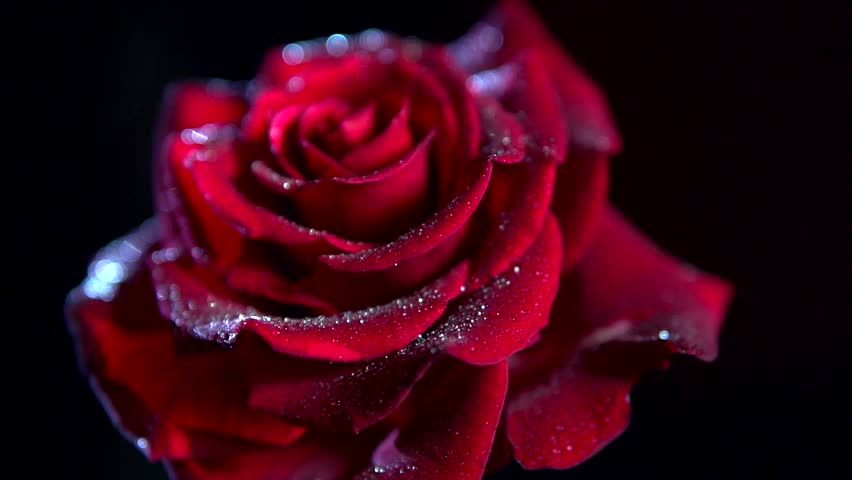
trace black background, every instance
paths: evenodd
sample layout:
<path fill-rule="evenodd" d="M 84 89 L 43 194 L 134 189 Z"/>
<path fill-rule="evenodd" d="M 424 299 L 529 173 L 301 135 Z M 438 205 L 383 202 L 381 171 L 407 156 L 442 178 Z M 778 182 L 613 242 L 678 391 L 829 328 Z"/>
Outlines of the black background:
<path fill-rule="evenodd" d="M 850 271 L 848 265 L 850 206 L 849 104 L 841 93 L 849 87 L 849 12 L 826 2 L 533 2 L 551 28 L 607 93 L 627 147 L 613 162 L 613 201 L 665 248 L 697 265 L 733 280 L 738 290 L 722 335 L 721 359 L 709 365 L 683 358 L 668 372 L 651 374 L 633 391 L 634 419 L 626 434 L 586 464 L 569 471 L 523 474 L 516 468 L 500 478 L 559 479 L 624 478 L 850 478 L 850 320 Z M 84 275 L 88 258 L 95 250 L 150 216 L 150 140 L 160 94 L 167 82 L 186 77 L 250 78 L 267 46 L 324 35 L 379 27 L 444 42 L 464 32 L 486 9 L 488 1 L 363 2 L 261 2 L 242 0 L 229 4 L 209 2 L 102 4 L 30 3 L 25 13 L 19 3 L 6 13 L 4 73 L 0 82 L 7 125 L 4 146 L 4 210 L 13 216 L 11 249 L 5 301 L 13 313 L 5 319 L 6 399 L 20 405 L 5 409 L 15 456 L 6 461 L 33 473 L 19 478 L 163 479 L 161 467 L 149 465 L 114 431 L 77 369 L 61 313 L 64 296 Z"/>

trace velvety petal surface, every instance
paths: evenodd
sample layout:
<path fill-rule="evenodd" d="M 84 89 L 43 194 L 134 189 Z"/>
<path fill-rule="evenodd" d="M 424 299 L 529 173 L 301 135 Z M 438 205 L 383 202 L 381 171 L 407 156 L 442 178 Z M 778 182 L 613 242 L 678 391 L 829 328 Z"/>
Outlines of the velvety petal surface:
<path fill-rule="evenodd" d="M 458 330 L 463 332 L 447 349 L 448 353 L 468 363 L 481 365 L 497 363 L 517 351 L 527 347 L 530 340 L 548 321 L 551 307 L 558 288 L 562 249 L 558 226 L 555 218 L 549 215 L 537 239 L 515 263 L 487 284 L 471 293 L 447 318 L 447 324 L 457 325 Z"/>
<path fill-rule="evenodd" d="M 610 154 L 617 152 L 621 146 L 621 140 L 611 118 L 603 94 L 587 75 L 563 50 L 534 12 L 524 2 L 517 0 L 503 0 L 490 14 L 451 46 L 451 50 L 459 63 L 470 73 L 491 69 L 503 64 L 521 51 L 535 51 L 543 57 L 560 95 L 560 107 L 569 125 L 572 143 L 594 150 Z"/>
<path fill-rule="evenodd" d="M 373 453 L 371 467 L 354 478 L 359 480 L 378 479 L 443 480 L 478 479 L 482 477 L 503 407 L 508 381 L 507 367 L 505 362 L 486 367 L 475 367 L 460 363 L 451 363 L 433 367 L 400 409 L 404 417 L 399 420 L 399 429 L 390 433 Z"/>
<path fill-rule="evenodd" d="M 513 387 L 507 403 L 507 431 L 516 459 L 527 468 L 565 468 L 575 465 L 596 452 L 623 431 L 629 419 L 629 391 L 641 373 L 649 369 L 665 367 L 672 353 L 687 353 L 709 361 L 717 352 L 717 340 L 723 314 L 730 296 L 730 288 L 724 282 L 685 265 L 660 251 L 613 209 L 607 208 L 594 243 L 575 268 L 563 277 L 548 327 L 543 330 L 541 341 L 512 358 L 512 377 L 519 380 Z"/>
<path fill-rule="evenodd" d="M 355 311 L 347 311 L 336 314 L 310 317 L 288 317 L 265 314 L 231 296 L 220 286 L 214 286 L 202 280 L 202 272 L 185 268 L 178 262 L 154 262 L 150 265 L 157 290 L 161 312 L 183 330 L 198 338 L 232 344 L 244 329 L 261 335 L 276 351 L 303 357 L 348 362 L 367 360 L 387 354 L 405 346 L 425 330 L 442 315 L 448 302 L 458 294 L 467 274 L 467 265 L 462 263 L 420 290 L 386 304 Z"/>

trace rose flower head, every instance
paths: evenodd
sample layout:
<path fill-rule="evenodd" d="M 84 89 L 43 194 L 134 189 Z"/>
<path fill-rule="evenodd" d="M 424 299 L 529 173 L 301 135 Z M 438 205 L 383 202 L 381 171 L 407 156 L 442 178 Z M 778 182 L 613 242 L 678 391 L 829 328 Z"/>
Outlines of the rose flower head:
<path fill-rule="evenodd" d="M 515 460 L 526 468 L 567 468 L 584 461 L 621 433 L 629 421 L 629 390 L 644 370 L 663 367 L 678 352 L 712 360 L 730 289 L 725 282 L 679 262 L 658 249 L 607 203 L 609 158 L 621 145 L 601 93 L 521 2 L 503 2 L 468 33 L 450 45 L 436 45 L 375 30 L 296 43 L 271 50 L 251 82 L 186 82 L 172 86 L 165 96 L 155 144 L 154 177 L 155 218 L 96 254 L 85 281 L 69 295 L 67 310 L 82 367 L 116 426 L 152 461 L 163 461 L 174 479 L 476 479 Z"/>

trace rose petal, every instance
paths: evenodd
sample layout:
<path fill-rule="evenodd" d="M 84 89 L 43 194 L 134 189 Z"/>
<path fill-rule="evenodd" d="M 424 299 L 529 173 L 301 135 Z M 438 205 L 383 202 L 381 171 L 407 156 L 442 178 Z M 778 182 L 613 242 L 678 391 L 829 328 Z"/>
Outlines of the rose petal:
<path fill-rule="evenodd" d="M 559 91 L 561 99 L 560 105 L 569 124 L 572 143 L 611 155 L 620 151 L 621 140 L 612 120 L 603 95 L 589 77 L 561 48 L 532 10 L 522 2 L 509 0 L 501 2 L 487 17 L 451 46 L 451 50 L 459 63 L 469 72 L 473 73 L 503 64 L 523 50 L 534 50 L 542 55 Z"/>
<path fill-rule="evenodd" d="M 231 265 L 225 272 L 226 281 L 231 288 L 281 303 L 306 307 L 311 311 L 321 314 L 333 314 L 337 312 L 337 308 L 326 300 L 306 290 L 296 283 L 288 280 L 282 276 L 281 272 L 272 271 L 264 265 L 245 263 Z"/>
<path fill-rule="evenodd" d="M 392 432 L 374 453 L 371 467 L 354 478 L 359 480 L 403 478 L 411 480 L 420 479 L 437 480 L 478 479 L 482 477 L 503 407 L 508 381 L 506 362 L 486 367 L 475 367 L 449 361 L 445 368 L 433 367 L 401 408 L 414 413 L 401 424 L 398 432 Z"/>
<path fill-rule="evenodd" d="M 244 240 L 234 228 L 218 216 L 204 199 L 192 177 L 185 167 L 186 160 L 199 155 L 207 149 L 205 144 L 185 140 L 184 131 L 180 133 L 172 133 L 165 136 L 160 143 L 161 150 L 158 158 L 155 162 L 154 193 L 158 219 L 162 228 L 163 247 L 189 251 L 197 261 L 203 261 L 211 258 L 218 265 L 225 265 L 239 257 L 244 247 Z M 172 102 L 177 102 L 184 96 L 176 95 Z M 188 106 L 176 104 L 174 108 L 188 108 Z"/>
<path fill-rule="evenodd" d="M 285 449 L 253 449 L 238 453 L 200 460 L 175 462 L 168 462 L 167 467 L 170 477 L 176 480 L 257 480 L 290 479 L 332 480 L 349 478 L 362 467 L 365 459 L 369 454 L 369 449 L 375 442 L 374 435 L 312 435 Z"/>
<path fill-rule="evenodd" d="M 547 323 L 552 303 L 557 291 L 561 266 L 561 241 L 557 221 L 549 214 L 538 238 L 515 264 L 484 286 L 476 290 L 448 315 L 447 324 L 456 324 L 457 337 L 447 348 L 448 353 L 468 363 L 479 365 L 493 364 L 526 347 L 531 337 Z"/>
<path fill-rule="evenodd" d="M 528 158 L 518 164 L 496 164 L 484 202 L 484 212 L 489 218 L 489 231 L 485 234 L 474 276 L 469 283 L 469 287 L 474 288 L 485 283 L 491 277 L 503 271 L 529 247 L 539 234 L 550 205 L 557 166 L 554 160 L 538 161 Z"/>
<path fill-rule="evenodd" d="M 408 124 L 409 119 L 410 103 L 406 102 L 388 125 L 385 130 L 368 142 L 358 146 L 340 159 L 340 163 L 355 172 L 365 174 L 381 168 L 402 156 L 414 146 L 414 139 Z"/>
<path fill-rule="evenodd" d="M 375 102 L 370 102 L 369 104 L 351 113 L 339 123 L 338 133 L 340 133 L 343 144 L 349 149 L 363 142 L 372 135 L 374 128 L 376 116 L 376 106 Z"/>
<path fill-rule="evenodd" d="M 169 85 L 166 91 L 162 102 L 159 128 L 162 135 L 172 132 L 179 132 L 185 129 L 195 128 L 210 124 L 238 124 L 248 108 L 246 99 L 241 89 L 235 85 L 221 80 L 212 80 L 204 83 L 196 82 L 185 82 Z"/>
<path fill-rule="evenodd" d="M 524 130 L 517 118 L 504 110 L 497 101 L 488 96 L 482 96 L 478 98 L 479 104 L 479 114 L 482 125 L 482 152 L 489 160 L 505 163 L 518 163 L 525 157 L 525 147 L 523 141 Z"/>
<path fill-rule="evenodd" d="M 512 378 L 517 379 L 507 407 L 508 432 L 517 459 L 527 468 L 567 468 L 580 462 L 597 451 L 623 431 L 629 418 L 628 393 L 640 374 L 647 369 L 664 367 L 672 352 L 691 354 L 708 361 L 715 357 L 721 320 L 730 295 L 730 287 L 722 281 L 686 266 L 660 251 L 611 208 L 606 210 L 595 242 L 573 271 L 564 278 L 555 302 L 551 320 L 539 343 L 513 357 Z"/>
<path fill-rule="evenodd" d="M 140 265 L 155 240 L 156 225 L 149 223 L 138 231 L 111 244 L 96 256 L 86 281 L 70 294 L 67 306 L 68 321 L 77 343 L 80 362 L 117 427 L 151 459 L 164 457 L 175 458 L 210 454 L 235 445 L 237 440 L 287 445 L 300 436 L 303 430 L 265 414 L 247 408 L 247 392 L 238 378 L 230 374 L 227 367 L 231 360 L 229 352 L 215 351 L 185 356 L 176 345 L 171 326 L 157 311 L 151 279 Z"/>
<path fill-rule="evenodd" d="M 584 317 L 589 319 L 594 327 L 612 329 L 621 322 L 630 323 L 630 328 L 617 338 L 621 341 L 654 341 L 663 338 L 677 352 L 693 355 L 707 361 L 714 359 L 718 352 L 718 338 L 725 310 L 732 294 L 730 286 L 725 282 L 678 261 L 660 250 L 616 211 L 609 207 L 605 212 L 597 239 L 578 267 L 583 280 L 584 296 L 589 309 Z M 593 335 L 586 342 L 602 343 L 606 338 Z"/>
<path fill-rule="evenodd" d="M 419 226 L 405 233 L 397 239 L 385 245 L 351 253 L 321 256 L 320 260 L 336 270 L 347 271 L 367 271 L 384 269 L 396 264 L 427 253 L 464 226 L 479 204 L 491 177 L 492 167 L 491 161 L 471 163 L 465 176 L 468 180 L 466 188 L 460 192 L 447 204 Z"/>
<path fill-rule="evenodd" d="M 554 195 L 551 209 L 558 218 L 564 241 L 563 269 L 571 268 L 581 257 L 593 242 L 606 208 L 609 185 L 609 162 L 605 154 L 578 148 L 573 150 L 566 162 L 561 165 L 557 171 L 556 184 L 554 188 Z"/>
<path fill-rule="evenodd" d="M 341 177 L 309 182 L 300 181 L 278 175 L 261 162 L 255 162 L 251 169 L 262 183 L 278 193 L 286 195 L 293 200 L 295 210 L 302 222 L 314 228 L 334 232 L 347 238 L 378 242 L 384 238 L 395 238 L 421 216 L 424 209 L 428 207 L 429 167 L 429 155 L 434 134 L 430 133 L 407 155 L 398 161 L 370 174 L 352 177 Z M 383 199 L 378 204 L 375 199 Z"/>
<path fill-rule="evenodd" d="M 341 250 L 350 252 L 363 250 L 371 244 L 343 239 L 332 234 L 303 226 L 283 216 L 276 214 L 247 198 L 235 187 L 227 176 L 228 168 L 222 166 L 232 161 L 228 157 L 234 154 L 223 148 L 210 153 L 209 160 L 191 162 L 185 167 L 191 172 L 200 192 L 217 214 L 237 226 L 245 237 L 287 244 L 309 242 L 324 242 Z"/>
<path fill-rule="evenodd" d="M 362 361 L 378 357 L 403 347 L 428 328 L 443 312 L 448 302 L 458 294 L 467 274 L 467 265 L 463 263 L 415 293 L 387 304 L 358 311 L 349 311 L 329 316 L 293 318 L 262 314 L 255 309 L 227 296 L 226 292 L 213 290 L 199 280 L 199 275 L 182 269 L 176 262 L 151 263 L 154 282 L 158 290 L 161 312 L 178 326 L 198 338 L 232 343 L 244 328 L 259 334 L 277 351 L 303 357 L 345 362 Z"/>
<path fill-rule="evenodd" d="M 433 361 L 427 349 L 405 349 L 368 362 L 344 364 L 333 364 L 281 356 L 263 363 L 256 362 L 251 366 L 255 371 L 249 405 L 292 422 L 324 430 L 356 432 L 375 424 L 396 410 Z"/>
<path fill-rule="evenodd" d="M 557 86 L 548 71 L 547 58 L 537 51 L 524 51 L 513 57 L 509 65 L 513 74 L 506 91 L 501 99 L 505 109 L 519 116 L 528 138 L 526 147 L 530 155 L 535 158 L 555 159 L 559 163 L 564 162 L 568 144 L 569 124 L 564 118 L 559 107 L 560 101 Z"/>
<path fill-rule="evenodd" d="M 304 162 L 303 166 L 307 178 L 312 179 L 321 179 L 337 177 L 347 177 L 356 175 L 356 172 L 348 168 L 333 158 L 308 139 L 302 139 L 299 141 L 304 157 Z"/>
<path fill-rule="evenodd" d="M 552 376 L 548 383 L 513 396 L 507 403 L 507 432 L 513 447 L 514 457 L 526 469 L 552 468 L 562 469 L 571 467 L 583 461 L 601 449 L 623 432 L 629 421 L 629 392 L 634 380 L 589 373 L 582 365 L 570 365 Z"/>
<path fill-rule="evenodd" d="M 294 139 L 299 119 L 305 109 L 303 105 L 291 105 L 281 109 L 275 113 L 269 125 L 268 132 L 269 145 L 270 149 L 284 173 L 298 179 L 304 179 L 304 175 L 297 160 L 293 151 L 294 147 Z"/>

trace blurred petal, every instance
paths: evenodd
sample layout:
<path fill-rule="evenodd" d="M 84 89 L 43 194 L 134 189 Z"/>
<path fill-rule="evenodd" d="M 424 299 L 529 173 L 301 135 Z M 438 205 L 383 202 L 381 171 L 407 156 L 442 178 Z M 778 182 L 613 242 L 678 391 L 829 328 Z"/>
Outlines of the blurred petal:
<path fill-rule="evenodd" d="M 473 27 L 468 33 L 452 44 L 450 49 L 459 63 L 470 73 L 497 67 L 524 50 L 540 52 L 560 94 L 560 105 L 568 122 L 572 143 L 608 154 L 617 153 L 621 147 L 621 140 L 611 118 L 604 96 L 588 76 L 559 45 L 533 11 L 520 0 L 504 0 L 482 21 Z"/>

